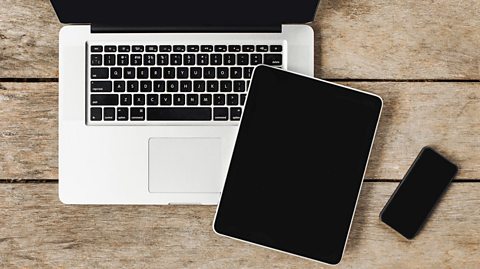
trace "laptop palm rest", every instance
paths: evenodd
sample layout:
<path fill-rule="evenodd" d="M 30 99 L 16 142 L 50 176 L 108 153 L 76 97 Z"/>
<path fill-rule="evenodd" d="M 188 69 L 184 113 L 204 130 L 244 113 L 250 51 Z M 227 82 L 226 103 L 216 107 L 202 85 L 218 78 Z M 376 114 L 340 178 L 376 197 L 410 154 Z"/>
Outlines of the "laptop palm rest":
<path fill-rule="evenodd" d="M 216 137 L 210 138 L 149 138 L 149 162 L 148 167 L 149 171 L 149 192 L 174 193 L 204 193 L 221 192 L 224 180 L 221 176 L 221 138 Z"/>

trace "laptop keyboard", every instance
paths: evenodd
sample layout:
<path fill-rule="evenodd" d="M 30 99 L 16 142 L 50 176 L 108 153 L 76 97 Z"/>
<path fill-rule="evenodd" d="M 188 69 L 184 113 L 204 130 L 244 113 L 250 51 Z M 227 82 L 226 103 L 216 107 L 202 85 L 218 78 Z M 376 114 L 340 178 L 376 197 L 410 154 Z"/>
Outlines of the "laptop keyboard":
<path fill-rule="evenodd" d="M 148 122 L 154 123 L 178 121 L 183 122 L 197 121 L 212 122 L 235 122 L 240 120 L 254 66 L 264 64 L 284 68 L 284 56 L 285 50 L 283 44 L 264 44 L 238 45 L 232 44 L 210 45 L 98 45 L 88 44 L 88 61 L 89 67 L 87 93 L 87 122 L 91 124 L 112 122 L 116 125 L 127 125 L 135 123 Z"/>

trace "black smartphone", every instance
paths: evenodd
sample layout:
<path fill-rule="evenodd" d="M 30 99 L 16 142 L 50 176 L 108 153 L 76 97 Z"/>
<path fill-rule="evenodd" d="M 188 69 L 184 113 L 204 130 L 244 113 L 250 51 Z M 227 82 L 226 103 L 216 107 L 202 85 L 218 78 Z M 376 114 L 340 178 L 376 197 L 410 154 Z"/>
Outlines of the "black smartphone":
<path fill-rule="evenodd" d="M 381 212 L 380 217 L 382 221 L 408 239 L 413 239 L 421 228 L 434 206 L 456 174 L 458 169 L 457 166 L 429 147 L 424 147 L 421 151 L 401 182 Z"/>

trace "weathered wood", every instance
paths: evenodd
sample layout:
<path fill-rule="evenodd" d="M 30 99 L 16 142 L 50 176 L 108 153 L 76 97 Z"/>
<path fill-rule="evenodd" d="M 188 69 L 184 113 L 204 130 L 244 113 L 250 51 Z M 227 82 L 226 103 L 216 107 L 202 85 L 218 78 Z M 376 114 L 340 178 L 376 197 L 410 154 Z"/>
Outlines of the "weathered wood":
<path fill-rule="evenodd" d="M 457 1 L 447 0 L 425 1 L 407 0 L 403 1 L 389 0 L 322 0 L 317 11 L 316 19 L 312 25 L 316 32 L 316 74 L 321 77 L 336 78 L 379 79 L 480 79 L 480 55 L 478 51 L 480 36 L 480 1 L 474 0 Z M 58 76 L 57 51 L 58 31 L 61 27 L 48 0 L 2 0 L 0 7 L 0 78 L 11 77 L 42 77 L 53 78 Z"/>
<path fill-rule="evenodd" d="M 215 207 L 199 206 L 64 206 L 57 200 L 57 184 L 0 184 L 0 257 L 0 266 L 6 268 L 18 267 L 91 268 L 243 268 L 323 268 L 319 264 L 214 235 L 211 228 Z M 480 191 L 480 183 L 454 183 L 431 217 L 424 229 L 413 242 L 405 240 L 380 222 L 378 214 L 397 184 L 393 183 L 365 183 L 360 199 L 344 259 L 338 268 L 477 268 L 480 260 Z"/>
<path fill-rule="evenodd" d="M 418 152 L 425 145 L 435 146 L 460 166 L 459 179 L 480 179 L 480 93 L 480 83 L 348 83 L 348 85 L 377 93 L 383 97 L 384 109 L 366 177 L 376 179 L 401 179 Z M 0 83 L 0 102 L 0 179 L 57 179 L 57 83 Z"/>

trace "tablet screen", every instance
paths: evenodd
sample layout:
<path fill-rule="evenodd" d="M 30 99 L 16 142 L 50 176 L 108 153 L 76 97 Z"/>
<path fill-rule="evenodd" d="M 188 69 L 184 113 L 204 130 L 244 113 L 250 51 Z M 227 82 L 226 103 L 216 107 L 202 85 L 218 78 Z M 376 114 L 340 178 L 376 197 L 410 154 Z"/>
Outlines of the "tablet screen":
<path fill-rule="evenodd" d="M 331 264 L 338 263 L 342 257 L 379 117 L 382 104 L 380 97 L 322 81 L 260 65 L 255 71 L 224 188 L 214 224 L 215 231 L 224 235 Z"/>

